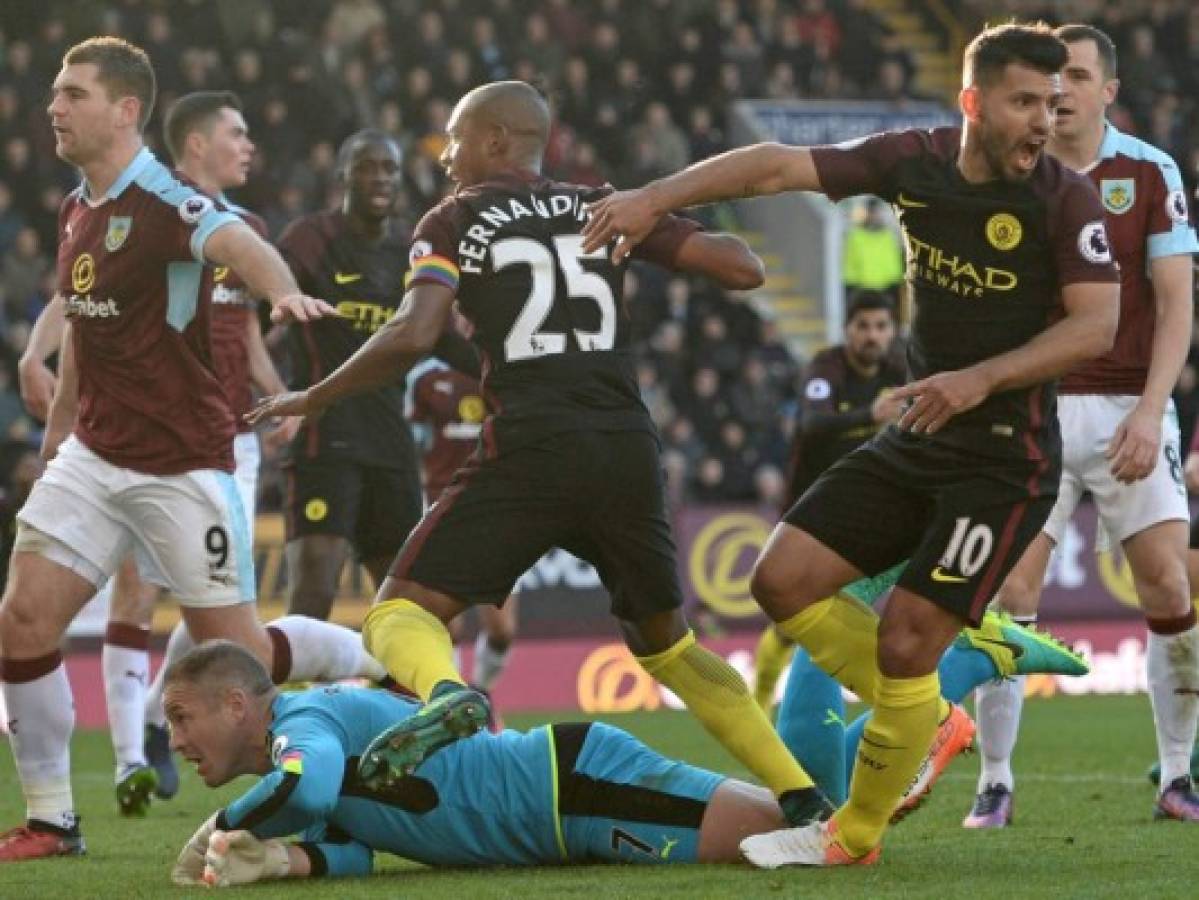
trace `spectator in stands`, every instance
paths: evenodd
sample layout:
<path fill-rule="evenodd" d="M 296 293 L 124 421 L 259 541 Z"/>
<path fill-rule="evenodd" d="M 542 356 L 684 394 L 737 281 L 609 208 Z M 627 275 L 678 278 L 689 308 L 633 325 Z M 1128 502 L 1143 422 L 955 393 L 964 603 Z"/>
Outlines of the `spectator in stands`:
<path fill-rule="evenodd" d="M 851 294 L 863 290 L 877 291 L 887 294 L 898 307 L 898 289 L 904 277 L 904 255 L 899 236 L 890 223 L 884 203 L 876 198 L 869 198 L 847 229 L 844 236 L 842 277 L 846 288 Z"/>

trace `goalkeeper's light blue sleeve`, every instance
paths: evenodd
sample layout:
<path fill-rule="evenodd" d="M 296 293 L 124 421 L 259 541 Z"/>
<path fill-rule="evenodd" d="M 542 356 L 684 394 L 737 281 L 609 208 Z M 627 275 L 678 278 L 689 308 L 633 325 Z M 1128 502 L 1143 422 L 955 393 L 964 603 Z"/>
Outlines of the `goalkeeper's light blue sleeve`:
<path fill-rule="evenodd" d="M 313 705 L 288 715 L 288 705 L 294 705 L 285 694 L 275 702 L 276 724 L 281 722 L 282 728 L 271 732 L 271 756 L 277 768 L 218 814 L 218 829 L 245 829 L 261 839 L 289 836 L 325 820 L 337 805 L 346 765 L 346 752 L 341 731 L 322 708 Z"/>
<path fill-rule="evenodd" d="M 310 860 L 310 877 L 358 877 L 370 875 L 373 869 L 373 851 L 365 844 L 355 840 L 335 827 L 320 822 L 306 830 L 299 844 Z"/>

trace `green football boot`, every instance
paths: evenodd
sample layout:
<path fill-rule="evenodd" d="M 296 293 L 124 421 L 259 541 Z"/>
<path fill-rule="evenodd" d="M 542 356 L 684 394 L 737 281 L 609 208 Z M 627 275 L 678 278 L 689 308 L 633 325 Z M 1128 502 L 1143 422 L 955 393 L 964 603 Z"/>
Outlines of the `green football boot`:
<path fill-rule="evenodd" d="M 965 628 L 953 643 L 960 649 L 975 649 L 985 653 L 992 659 L 1000 677 L 1044 673 L 1079 676 L 1089 673 L 1089 665 L 1082 656 L 1048 633 L 1032 627 L 1018 624 L 1006 613 L 987 611 L 978 628 Z"/>
<path fill-rule="evenodd" d="M 462 685 L 433 698 L 410 717 L 386 729 L 373 739 L 361 756 L 358 767 L 359 777 L 368 788 L 376 790 L 384 789 L 411 773 L 428 757 L 449 744 L 473 735 L 488 725 L 490 713 L 489 704 L 484 694 Z"/>
<path fill-rule="evenodd" d="M 116 785 L 116 796 L 120 815 L 127 817 L 145 817 L 148 812 L 153 794 L 158 785 L 158 774 L 150 765 L 130 769 L 122 774 Z"/>

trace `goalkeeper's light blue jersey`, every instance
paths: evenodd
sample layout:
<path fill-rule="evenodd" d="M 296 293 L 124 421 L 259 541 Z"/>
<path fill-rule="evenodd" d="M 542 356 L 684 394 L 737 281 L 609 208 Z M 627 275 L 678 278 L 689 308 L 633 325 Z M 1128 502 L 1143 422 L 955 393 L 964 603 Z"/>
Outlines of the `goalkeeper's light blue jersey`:
<path fill-rule="evenodd" d="M 423 763 L 418 772 L 387 793 L 368 792 L 355 775 L 359 755 L 379 732 L 416 712 L 417 704 L 381 690 L 331 686 L 280 695 L 274 703 L 270 740 L 275 770 L 221 813 L 217 824 L 224 829 L 247 829 L 261 839 L 302 833 L 316 874 L 341 875 L 367 874 L 372 868 L 372 850 L 381 850 L 431 865 L 526 865 L 564 861 L 556 831 L 554 758 L 549 730 L 540 727 L 526 734 L 510 731 L 497 735 L 485 731 L 449 746 Z"/>

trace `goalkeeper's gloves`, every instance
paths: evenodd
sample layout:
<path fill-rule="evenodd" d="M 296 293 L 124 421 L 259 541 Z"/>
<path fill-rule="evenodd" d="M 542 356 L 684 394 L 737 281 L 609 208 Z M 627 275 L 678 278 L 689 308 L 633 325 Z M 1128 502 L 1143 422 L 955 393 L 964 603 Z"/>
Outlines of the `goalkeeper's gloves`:
<path fill-rule="evenodd" d="M 215 831 L 218 813 L 214 813 L 192 836 L 179 854 L 171 872 L 171 879 L 176 885 L 185 886 L 202 884 L 205 866 L 205 858 L 210 838 Z"/>
<path fill-rule="evenodd" d="M 290 863 L 287 844 L 275 839 L 261 841 L 247 830 L 221 831 L 217 830 L 209 840 L 203 875 L 203 882 L 211 887 L 225 887 L 252 883 L 258 881 L 284 878 L 290 873 Z"/>

